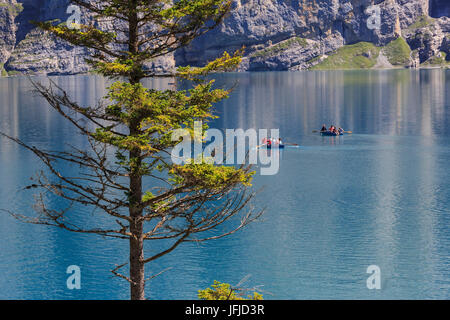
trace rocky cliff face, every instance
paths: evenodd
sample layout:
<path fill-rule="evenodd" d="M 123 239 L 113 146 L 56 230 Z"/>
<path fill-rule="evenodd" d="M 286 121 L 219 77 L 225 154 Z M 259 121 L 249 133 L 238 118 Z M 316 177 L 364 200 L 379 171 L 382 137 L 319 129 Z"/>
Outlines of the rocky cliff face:
<path fill-rule="evenodd" d="M 383 1 L 359 0 L 313 0 L 291 1 L 255 0 L 236 0 L 234 9 L 226 21 L 217 29 L 197 40 L 193 44 L 177 53 L 176 57 L 179 64 L 200 64 L 215 57 L 218 51 L 223 49 L 223 44 L 227 44 L 227 50 L 233 50 L 245 45 L 247 54 L 241 67 L 242 70 L 297 70 L 311 67 L 310 61 L 319 62 L 330 53 L 343 46 L 363 41 L 372 43 L 379 47 L 384 46 L 400 36 L 407 37 L 407 42 L 412 44 L 414 49 L 420 51 L 420 61 L 424 62 L 440 52 L 448 50 L 443 39 L 448 35 L 448 20 L 445 16 L 450 8 L 450 1 L 408 0 L 387 0 Z M 368 10 L 372 6 L 379 8 L 379 27 L 375 27 L 370 23 L 372 14 Z M 417 28 L 419 33 L 427 34 L 426 39 L 415 40 Z M 430 19 L 430 2 L 434 15 L 440 19 Z M 415 24 L 423 18 L 427 19 L 427 25 Z M 298 38 L 305 39 L 304 45 L 299 45 Z"/>
<path fill-rule="evenodd" d="M 404 65 L 414 66 L 431 61 L 444 61 L 449 56 L 449 21 L 450 1 L 446 0 L 233 0 L 233 10 L 221 26 L 194 41 L 189 47 L 177 51 L 174 56 L 165 57 L 151 63 L 149 67 L 161 72 L 172 70 L 175 65 L 200 65 L 219 56 L 224 50 L 231 51 L 246 46 L 246 54 L 240 70 L 297 70 L 306 69 L 320 63 L 340 48 L 360 42 L 369 42 L 380 48 L 387 46 L 401 36 L 411 48 L 410 60 Z M 48 20 L 57 18 L 64 22 L 68 16 L 66 12 L 70 0 L 0 0 L 0 65 L 6 62 L 5 69 L 11 73 L 20 72 L 67 74 L 86 72 L 88 68 L 83 59 L 89 53 L 84 49 L 74 48 L 34 29 L 28 20 Z M 93 18 L 85 13 L 81 15 L 85 22 Z M 382 49 L 379 59 L 384 60 Z M 19 10 L 20 2 L 24 10 Z"/>
<path fill-rule="evenodd" d="M 20 7 L 15 0 L 0 0 L 0 75 L 4 72 L 3 67 L 4 63 L 8 60 L 14 48 L 16 41 L 16 34 L 17 28 L 14 20 L 17 15 L 20 11 Z"/>
<path fill-rule="evenodd" d="M 24 73 L 58 75 L 85 73 L 89 71 L 89 67 L 84 60 L 90 54 L 87 49 L 79 47 L 74 47 L 54 37 L 39 30 L 29 23 L 30 20 L 43 21 L 58 19 L 62 22 L 66 22 L 70 15 L 67 11 L 71 0 L 19 0 L 23 6 L 23 10 L 13 19 L 15 22 L 15 43 L 10 51 L 5 68 L 11 75 Z M 158 73 L 163 73 L 174 68 L 175 62 L 173 56 L 167 56 L 148 63 L 147 67 L 154 70 Z M 90 14 L 81 7 L 81 23 L 87 24 L 94 19 L 92 14 Z M 105 30 L 112 30 L 112 26 L 104 23 L 99 27 Z"/>

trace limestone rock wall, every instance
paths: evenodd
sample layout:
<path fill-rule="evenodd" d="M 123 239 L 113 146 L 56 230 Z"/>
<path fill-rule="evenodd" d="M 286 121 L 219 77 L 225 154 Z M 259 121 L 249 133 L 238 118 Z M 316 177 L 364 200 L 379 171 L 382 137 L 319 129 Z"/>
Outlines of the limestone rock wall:
<path fill-rule="evenodd" d="M 18 14 L 21 8 L 19 4 L 14 0 L 0 0 L 0 72 L 2 69 L 4 64 L 9 58 L 14 48 L 16 41 L 16 35 L 17 27 L 15 23 L 15 18 Z"/>

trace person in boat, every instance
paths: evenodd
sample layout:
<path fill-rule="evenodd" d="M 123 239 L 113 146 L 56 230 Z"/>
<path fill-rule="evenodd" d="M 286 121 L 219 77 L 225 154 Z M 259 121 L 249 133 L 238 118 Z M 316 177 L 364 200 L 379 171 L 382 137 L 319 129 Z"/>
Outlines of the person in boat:
<path fill-rule="evenodd" d="M 268 141 L 267 137 L 266 137 L 262 139 L 262 144 L 265 145 L 266 145 Z"/>
<path fill-rule="evenodd" d="M 281 138 L 278 138 L 278 142 L 277 142 L 279 146 L 282 145 L 282 141 Z"/>
<path fill-rule="evenodd" d="M 327 128 L 325 124 L 324 123 L 320 131 L 321 132 L 326 132 L 327 130 Z"/>
<path fill-rule="evenodd" d="M 334 124 L 333 126 L 332 124 L 328 130 L 330 132 L 334 132 L 335 128 Z"/>
<path fill-rule="evenodd" d="M 268 139 L 266 143 L 267 147 L 271 147 L 272 144 L 272 140 L 270 139 Z"/>
<path fill-rule="evenodd" d="M 343 128 L 339 128 L 338 131 L 339 134 L 342 135 L 344 134 L 344 129 Z"/>

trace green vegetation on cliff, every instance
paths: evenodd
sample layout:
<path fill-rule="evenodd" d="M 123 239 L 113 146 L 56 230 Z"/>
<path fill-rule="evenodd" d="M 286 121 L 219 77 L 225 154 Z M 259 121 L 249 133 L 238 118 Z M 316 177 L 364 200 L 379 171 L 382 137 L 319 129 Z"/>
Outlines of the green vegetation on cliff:
<path fill-rule="evenodd" d="M 7 72 L 5 71 L 3 65 L 0 65 L 0 77 L 3 77 L 8 76 Z"/>
<path fill-rule="evenodd" d="M 423 63 L 424 66 L 443 66 L 450 65 L 450 61 L 447 61 L 446 58 L 447 54 L 444 52 L 440 52 L 440 54 L 441 55 L 432 57 Z"/>
<path fill-rule="evenodd" d="M 433 20 L 433 19 L 425 15 L 421 15 L 423 16 L 418 17 L 416 21 L 407 28 L 411 30 L 414 29 L 422 28 L 427 26 L 434 21 Z"/>
<path fill-rule="evenodd" d="M 343 46 L 332 53 L 324 60 L 310 69 L 313 70 L 325 70 L 348 69 L 368 69 L 372 68 L 377 64 L 377 60 L 381 51 L 393 66 L 405 66 L 409 65 L 411 53 L 411 49 L 404 38 L 400 37 L 388 43 L 385 47 L 377 47 L 373 44 L 368 42 L 360 42 L 355 44 Z"/>
<path fill-rule="evenodd" d="M 302 47 L 306 47 L 308 43 L 305 39 L 298 37 L 292 37 L 292 38 L 282 41 L 276 44 L 255 52 L 251 55 L 254 57 L 266 57 L 287 49 L 297 44 L 301 46 Z"/>
<path fill-rule="evenodd" d="M 400 37 L 392 41 L 383 48 L 383 52 L 386 56 L 391 64 L 395 66 L 404 66 L 408 64 L 410 60 L 411 49 L 403 37 Z"/>
<path fill-rule="evenodd" d="M 371 43 L 367 42 L 361 42 L 351 45 L 346 45 L 338 49 L 320 63 L 312 67 L 311 70 L 322 70 L 345 69 L 368 69 L 373 67 L 376 63 L 380 49 Z"/>

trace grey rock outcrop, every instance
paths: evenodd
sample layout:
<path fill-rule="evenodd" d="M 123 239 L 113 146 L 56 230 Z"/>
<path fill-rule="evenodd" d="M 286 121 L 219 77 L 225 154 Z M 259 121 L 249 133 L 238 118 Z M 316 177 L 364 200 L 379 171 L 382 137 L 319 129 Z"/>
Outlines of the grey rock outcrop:
<path fill-rule="evenodd" d="M 14 21 L 15 18 L 19 12 L 21 7 L 15 0 L 0 0 L 0 72 L 2 69 L 4 64 L 9 58 L 14 48 L 16 40 L 16 31 L 17 27 Z"/>
<path fill-rule="evenodd" d="M 404 35 L 412 50 L 417 50 L 419 61 L 422 63 L 434 57 L 439 56 L 441 51 L 448 53 L 448 41 L 450 25 L 450 19 L 446 17 L 435 19 L 426 17 L 422 17 L 419 21 L 412 25 L 404 31 Z"/>
<path fill-rule="evenodd" d="M 61 40 L 56 39 L 50 35 L 45 33 L 38 29 L 32 29 L 23 40 L 19 42 L 8 62 L 6 66 L 9 71 L 22 73 L 43 74 L 58 74 L 65 75 L 70 74 L 85 73 L 89 71 L 89 67 L 84 60 L 87 55 L 88 51 L 83 48 L 69 46 L 69 45 Z"/>
<path fill-rule="evenodd" d="M 439 25 L 444 35 L 442 40 L 441 51 L 446 53 L 447 57 L 447 61 L 450 61 L 450 18 L 447 17 L 443 17 L 439 19 Z"/>
<path fill-rule="evenodd" d="M 24 9 L 21 15 L 16 18 L 16 23 L 18 26 L 17 41 L 5 67 L 10 73 L 57 74 L 65 75 L 72 74 L 85 73 L 89 71 L 90 67 L 85 60 L 91 53 L 87 48 L 75 47 L 53 36 L 43 32 L 29 23 L 30 20 L 43 21 L 58 19 L 62 22 L 66 22 L 69 16 L 67 9 L 70 4 L 70 0 L 60 0 L 56 1 L 44 0 L 23 0 Z M 147 67 L 157 73 L 164 73 L 173 69 L 175 64 L 173 55 L 169 55 L 157 59 L 148 63 Z M 88 13 L 84 8 L 81 8 L 81 23 L 88 24 L 94 20 L 93 15 Z M 101 23 L 97 26 L 105 31 L 114 29 L 110 22 L 108 23 Z"/>

